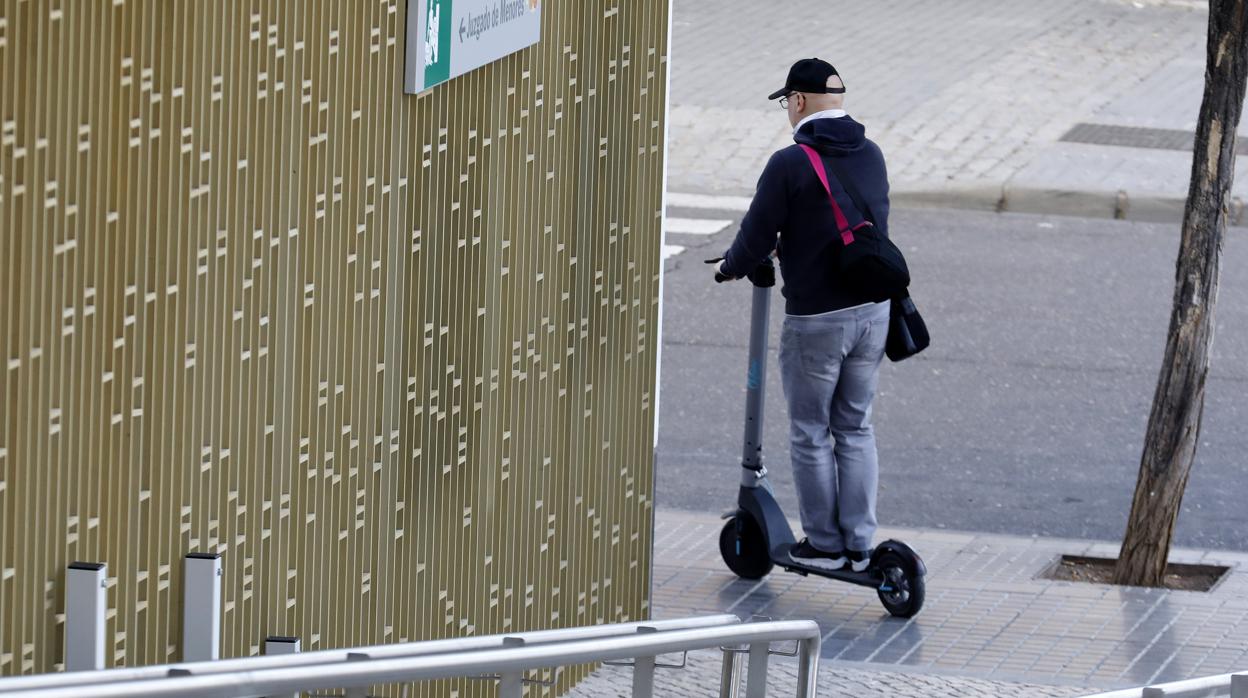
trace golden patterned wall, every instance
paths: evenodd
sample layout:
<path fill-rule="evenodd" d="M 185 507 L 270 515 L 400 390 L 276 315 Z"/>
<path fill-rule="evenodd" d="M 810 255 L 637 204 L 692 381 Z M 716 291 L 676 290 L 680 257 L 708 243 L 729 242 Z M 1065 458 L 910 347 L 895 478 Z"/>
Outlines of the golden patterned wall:
<path fill-rule="evenodd" d="M 64 567 L 73 560 L 108 562 L 107 664 L 142 665 L 179 659 L 182 555 L 213 550 L 224 555 L 222 656 L 257 654 L 266 635 L 296 635 L 310 649 L 648 618 L 661 195 L 667 40 L 667 0 L 545 0 L 541 43 L 416 97 L 402 94 L 406 0 L 29 0 L 0 0 L 0 645 L 0 675 L 51 671 L 62 661 Z"/>

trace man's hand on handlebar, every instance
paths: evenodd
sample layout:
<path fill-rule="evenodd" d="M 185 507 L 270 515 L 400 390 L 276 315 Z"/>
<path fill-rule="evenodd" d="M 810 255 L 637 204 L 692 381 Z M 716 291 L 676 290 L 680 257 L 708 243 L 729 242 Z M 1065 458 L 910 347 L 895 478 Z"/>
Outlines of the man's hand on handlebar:
<path fill-rule="evenodd" d="M 717 284 L 726 281 L 734 281 L 739 279 L 741 277 L 731 277 L 723 274 L 722 269 L 724 261 L 724 257 L 716 257 L 716 258 L 705 260 L 705 264 L 714 264 L 714 278 Z"/>
<path fill-rule="evenodd" d="M 769 288 L 774 286 L 776 281 L 775 267 L 771 257 L 769 256 L 756 266 L 754 270 L 746 276 L 754 286 L 762 288 Z"/>
<path fill-rule="evenodd" d="M 767 288 L 775 285 L 775 268 L 771 258 L 767 257 L 751 272 L 746 276 L 754 285 L 761 288 Z M 737 280 L 742 277 L 732 277 L 725 275 L 722 271 L 724 261 L 723 257 L 712 258 L 704 261 L 708 264 L 714 264 L 715 280 L 718 283 Z"/>

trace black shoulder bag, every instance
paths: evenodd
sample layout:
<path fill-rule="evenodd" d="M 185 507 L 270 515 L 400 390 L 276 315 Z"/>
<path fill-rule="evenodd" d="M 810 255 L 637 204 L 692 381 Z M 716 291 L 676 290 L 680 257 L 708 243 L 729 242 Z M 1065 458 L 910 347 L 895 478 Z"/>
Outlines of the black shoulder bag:
<path fill-rule="evenodd" d="M 867 276 L 871 295 L 885 294 L 879 300 L 890 299 L 890 322 L 885 351 L 890 360 L 897 362 L 919 353 L 930 344 L 930 336 L 924 322 L 908 292 L 909 278 L 908 268 L 900 250 L 874 226 L 870 209 L 858 192 L 851 178 L 846 177 L 836 158 L 830 159 L 836 178 L 859 211 L 863 222 L 851 230 L 831 191 L 821 157 L 812 147 L 802 145 L 829 197 L 842 238 L 842 258 L 854 245 L 859 247 L 840 263 L 843 270 L 847 264 L 857 264 L 863 267 L 857 276 Z M 866 265 L 861 264 L 864 257 L 870 260 Z"/>

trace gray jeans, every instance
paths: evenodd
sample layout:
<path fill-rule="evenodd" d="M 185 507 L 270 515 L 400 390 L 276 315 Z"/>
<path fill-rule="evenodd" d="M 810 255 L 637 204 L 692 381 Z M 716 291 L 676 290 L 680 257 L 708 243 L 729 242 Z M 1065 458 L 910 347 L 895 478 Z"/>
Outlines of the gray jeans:
<path fill-rule="evenodd" d="M 870 419 L 889 322 L 888 301 L 821 315 L 785 317 L 778 358 L 791 422 L 791 455 L 803 529 L 810 542 L 820 550 L 869 550 L 876 527 L 875 509 L 878 479 L 878 460 L 875 439 Z"/>

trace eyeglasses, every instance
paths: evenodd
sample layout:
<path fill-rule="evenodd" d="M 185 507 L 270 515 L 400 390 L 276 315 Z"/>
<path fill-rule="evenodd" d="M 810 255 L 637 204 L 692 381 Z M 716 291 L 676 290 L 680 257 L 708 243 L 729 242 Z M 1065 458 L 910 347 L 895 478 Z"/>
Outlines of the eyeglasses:
<path fill-rule="evenodd" d="M 787 110 L 790 98 L 790 97 L 799 93 L 792 93 L 780 98 L 779 102 L 780 108 Z"/>

